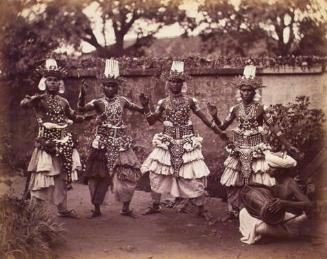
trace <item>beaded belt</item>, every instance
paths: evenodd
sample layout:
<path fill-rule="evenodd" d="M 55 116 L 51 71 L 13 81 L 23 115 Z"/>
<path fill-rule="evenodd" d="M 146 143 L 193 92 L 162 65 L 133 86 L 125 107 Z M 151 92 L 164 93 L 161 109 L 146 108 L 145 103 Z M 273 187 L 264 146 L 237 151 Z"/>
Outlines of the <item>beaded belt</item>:
<path fill-rule="evenodd" d="M 39 138 L 44 138 L 48 140 L 61 139 L 67 135 L 67 130 L 64 128 L 47 128 L 41 125 L 40 124 L 39 131 Z"/>
<path fill-rule="evenodd" d="M 174 139 L 180 139 L 186 136 L 194 134 L 193 126 L 191 125 L 186 125 L 184 126 L 164 126 L 164 128 L 163 133 L 173 138 Z"/>
<path fill-rule="evenodd" d="M 235 146 L 244 147 L 252 147 L 258 145 L 264 141 L 263 137 L 261 133 L 257 133 L 250 135 L 245 135 L 241 133 L 236 132 L 235 131 L 233 135 L 234 143 L 237 145 Z"/>
<path fill-rule="evenodd" d="M 63 172 L 67 178 L 65 180 L 67 185 L 67 189 L 71 189 L 73 163 L 72 159 L 74 144 L 72 137 L 72 135 L 68 132 L 66 128 L 48 128 L 40 124 L 39 130 L 39 134 L 38 138 L 41 143 L 40 148 L 50 153 L 54 151 L 56 156 L 60 157 L 62 160 Z M 46 141 L 45 143 L 42 143 L 42 139 Z M 63 138 L 67 139 L 62 143 Z"/>
<path fill-rule="evenodd" d="M 114 128 L 103 126 L 98 126 L 97 129 L 97 134 L 102 136 L 107 137 L 117 138 L 122 137 L 126 135 L 126 129 L 124 128 Z"/>

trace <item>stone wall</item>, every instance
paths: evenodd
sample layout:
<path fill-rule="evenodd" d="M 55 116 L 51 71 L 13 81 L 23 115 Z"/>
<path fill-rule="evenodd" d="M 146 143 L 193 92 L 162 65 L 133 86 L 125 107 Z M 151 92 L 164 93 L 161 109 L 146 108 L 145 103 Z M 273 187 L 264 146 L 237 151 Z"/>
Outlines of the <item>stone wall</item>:
<path fill-rule="evenodd" d="M 261 76 L 266 87 L 262 92 L 262 99 L 264 104 L 286 103 L 294 100 L 296 96 L 301 95 L 310 96 L 313 108 L 326 109 L 327 74 L 323 72 L 321 68 L 316 68 L 303 71 L 294 69 L 284 68 L 277 71 L 269 69 L 258 70 L 258 76 Z M 224 118 L 228 113 L 229 108 L 236 103 L 235 96 L 235 90 L 228 84 L 234 76 L 241 73 L 240 69 L 227 69 L 218 71 L 204 70 L 193 73 L 192 80 L 188 82 L 188 94 L 197 98 L 203 110 L 207 113 L 206 107 L 207 101 L 215 104 L 218 108 L 220 117 Z M 10 107 L 10 111 L 3 111 L 9 114 L 10 119 L 8 120 L 14 139 L 12 144 L 15 155 L 19 158 L 28 159 L 33 149 L 33 139 L 37 133 L 37 128 L 32 111 L 25 111 L 19 108 L 18 102 L 26 93 L 33 94 L 37 89 L 20 89 L 20 91 L 12 90 L 9 97 L 4 100 L 2 107 Z M 139 103 L 138 96 L 142 92 L 149 96 L 153 106 L 168 93 L 164 83 L 157 77 L 143 71 L 143 73 L 124 73 L 128 76 L 125 84 L 120 88 L 120 94 L 126 96 L 134 102 Z M 196 130 L 203 138 L 203 154 L 212 172 L 219 176 L 222 172 L 225 153 L 221 140 L 197 118 L 193 114 L 193 120 Z M 142 114 L 127 112 L 126 119 L 131 135 L 134 137 L 139 157 L 142 161 L 151 150 L 151 140 L 154 134 L 162 129 L 159 122 L 152 126 L 148 125 Z M 72 108 L 76 107 L 79 88 L 82 76 L 89 83 L 90 87 L 87 91 L 87 100 L 101 96 L 102 92 L 93 72 L 86 72 L 81 76 L 73 72 L 70 77 L 66 79 L 66 91 L 64 95 L 71 103 Z M 83 136 L 92 126 L 88 122 L 74 125 L 73 131 L 79 134 L 83 150 L 87 150 L 88 144 Z M 6 82 L 2 81 L 2 85 Z"/>

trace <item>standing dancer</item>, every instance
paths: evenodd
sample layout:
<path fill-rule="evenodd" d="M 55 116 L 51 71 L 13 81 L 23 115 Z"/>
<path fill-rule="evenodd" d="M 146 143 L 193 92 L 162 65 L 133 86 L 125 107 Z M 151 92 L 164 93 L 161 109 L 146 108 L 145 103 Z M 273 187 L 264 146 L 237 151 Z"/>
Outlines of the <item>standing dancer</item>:
<path fill-rule="evenodd" d="M 143 106 L 148 123 L 151 125 L 160 119 L 163 123 L 164 128 L 162 132 L 155 135 L 153 139 L 154 150 L 152 152 L 144 162 L 141 168 L 142 173 L 149 172 L 153 204 L 144 214 L 160 213 L 160 202 L 161 194 L 167 193 L 175 197 L 188 198 L 198 207 L 198 214 L 208 219 L 208 214 L 204 207 L 206 180 L 210 172 L 204 161 L 201 149 L 202 138 L 194 133 L 193 126 L 190 117 L 192 112 L 200 118 L 203 122 L 206 125 L 222 138 L 226 139 L 226 136 L 215 124 L 210 122 L 200 108 L 197 100 L 182 93 L 182 87 L 187 77 L 184 71 L 184 62 L 174 61 L 169 74 L 164 75 L 170 92 L 169 96 L 160 100 L 154 112 L 151 112 L 149 108 L 149 99 L 143 95 L 140 99 Z"/>
<path fill-rule="evenodd" d="M 105 96 L 91 101 L 85 104 L 85 96 L 86 84 L 82 85 L 78 103 L 79 110 L 83 112 L 94 111 L 97 113 L 97 118 L 96 135 L 92 143 L 91 152 L 87 161 L 85 178 L 89 186 L 92 204 L 95 206 L 91 217 L 96 217 L 101 216 L 101 212 L 100 207 L 102 204 L 109 186 L 112 185 L 115 196 L 117 200 L 123 203 L 121 215 L 135 217 L 135 215 L 129 207 L 138 180 L 140 176 L 140 164 L 135 154 L 132 149 L 132 140 L 127 134 L 126 124 L 123 119 L 125 109 L 136 111 L 143 113 L 143 108 L 131 102 L 127 98 L 118 95 L 118 89 L 122 82 L 122 78 L 119 75 L 119 66 L 118 61 L 112 60 L 106 60 L 104 73 L 100 73 L 99 80 L 101 80 L 102 86 Z"/>
<path fill-rule="evenodd" d="M 38 86 L 39 90 L 46 92 L 32 96 L 26 96 L 21 102 L 21 107 L 26 108 L 32 108 L 35 110 L 39 127 L 39 133 L 35 143 L 35 148 L 30 161 L 27 171 L 31 172 L 31 176 L 29 186 L 32 202 L 48 201 L 52 202 L 57 206 L 58 212 L 58 216 L 71 217 L 77 217 L 76 211 L 67 209 L 67 190 L 71 188 L 71 182 L 77 180 L 77 169 L 81 168 L 80 158 L 78 153 L 74 146 L 74 142 L 71 134 L 68 130 L 68 126 L 74 122 L 72 121 L 80 122 L 88 117 L 78 115 L 71 109 L 67 100 L 57 94 L 65 92 L 62 77 L 65 71 L 58 67 L 56 60 L 52 59 L 47 59 L 44 67 L 37 70 L 43 76 Z"/>
<path fill-rule="evenodd" d="M 225 130 L 236 119 L 239 125 L 233 131 L 233 144 L 228 145 L 226 149 L 230 154 L 224 163 L 225 169 L 220 181 L 222 185 L 226 187 L 228 202 L 228 213 L 221 219 L 224 221 L 238 216 L 238 212 L 241 208 L 241 204 L 239 200 L 239 193 L 242 187 L 247 184 L 257 183 L 269 186 L 275 185 L 275 178 L 269 175 L 269 167 L 282 168 L 296 167 L 297 162 L 285 153 L 278 155 L 270 150 L 272 149 L 266 141 L 265 132 L 263 128 L 264 121 L 268 125 L 271 130 L 285 146 L 287 151 L 298 154 L 299 152 L 295 147 L 291 146 L 277 127 L 273 125 L 273 121 L 271 116 L 265 112 L 263 105 L 258 102 L 259 98 L 257 91 L 263 87 L 262 79 L 255 77 L 255 66 L 249 65 L 244 68 L 244 75 L 234 78 L 232 84 L 238 88 L 240 96 L 238 99 L 240 102 L 231 108 L 229 114 L 225 120 L 221 122 L 217 114 L 217 108 L 209 103 L 208 108 L 213 120 L 221 130 Z"/>

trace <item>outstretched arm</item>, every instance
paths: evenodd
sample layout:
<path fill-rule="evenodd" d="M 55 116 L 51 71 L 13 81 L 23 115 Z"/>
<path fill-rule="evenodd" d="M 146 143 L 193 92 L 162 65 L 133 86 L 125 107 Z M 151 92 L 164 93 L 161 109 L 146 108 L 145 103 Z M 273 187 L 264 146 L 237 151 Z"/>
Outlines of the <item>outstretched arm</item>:
<path fill-rule="evenodd" d="M 196 99 L 192 98 L 191 108 L 195 115 L 196 114 L 202 121 L 202 122 L 215 132 L 215 133 L 219 135 L 221 139 L 226 140 L 228 140 L 227 136 L 214 122 L 210 122 L 206 115 L 202 112 L 200 108 Z"/>
<path fill-rule="evenodd" d="M 71 109 L 71 108 L 67 100 L 65 100 L 65 113 L 67 117 L 75 122 L 81 122 L 85 120 L 91 119 L 95 116 L 91 115 L 78 115 L 75 110 Z"/>
<path fill-rule="evenodd" d="M 227 129 L 229 125 L 233 122 L 236 117 L 234 109 L 234 107 L 232 107 L 229 113 L 229 114 L 223 122 L 218 118 L 218 114 L 216 106 L 212 105 L 209 102 L 207 105 L 209 112 L 212 117 L 212 119 L 221 130 L 223 130 Z"/>
<path fill-rule="evenodd" d="M 143 114 L 144 112 L 144 108 L 134 103 L 127 99 L 128 98 L 123 97 L 125 101 L 125 107 L 130 110 L 132 111 L 136 111 Z"/>
<path fill-rule="evenodd" d="M 79 95 L 78 100 L 77 107 L 78 111 L 85 113 L 86 112 L 95 110 L 94 100 L 86 104 L 85 101 L 86 90 L 88 87 L 88 86 L 84 80 L 82 82 L 82 86 L 81 86 Z"/>
<path fill-rule="evenodd" d="M 153 125 L 159 119 L 161 115 L 164 110 L 163 104 L 162 100 L 159 101 L 157 106 L 154 112 L 151 112 L 149 105 L 149 98 L 143 94 L 142 93 L 139 97 L 143 108 L 143 111 L 147 120 L 149 124 L 149 125 Z"/>
<path fill-rule="evenodd" d="M 37 94 L 32 96 L 27 95 L 24 97 L 20 103 L 20 106 L 23 108 L 31 108 L 36 106 L 39 101 L 45 97 L 45 94 L 42 94 L 40 95 Z"/>

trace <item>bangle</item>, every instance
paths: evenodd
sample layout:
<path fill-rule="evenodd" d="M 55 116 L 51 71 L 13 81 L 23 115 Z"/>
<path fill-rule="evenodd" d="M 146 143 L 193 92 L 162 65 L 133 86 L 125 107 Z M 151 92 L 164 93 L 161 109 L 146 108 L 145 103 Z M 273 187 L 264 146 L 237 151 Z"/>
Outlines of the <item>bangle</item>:
<path fill-rule="evenodd" d="M 284 134 L 280 131 L 279 130 L 276 134 L 277 137 L 278 135 L 278 137 Z"/>
<path fill-rule="evenodd" d="M 151 111 L 147 113 L 144 113 L 145 117 L 150 117 L 152 115 Z"/>
<path fill-rule="evenodd" d="M 213 128 L 215 128 L 216 125 L 214 120 L 212 120 L 210 127 Z"/>

